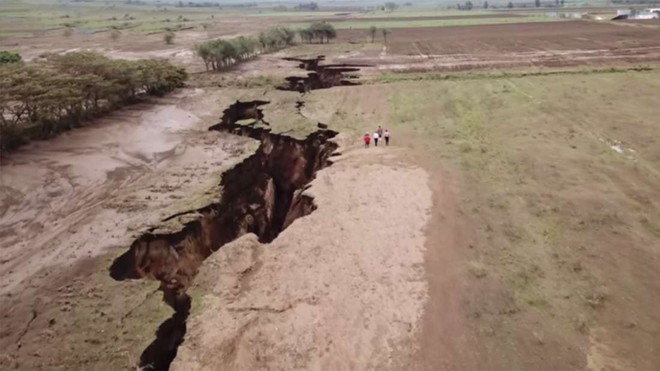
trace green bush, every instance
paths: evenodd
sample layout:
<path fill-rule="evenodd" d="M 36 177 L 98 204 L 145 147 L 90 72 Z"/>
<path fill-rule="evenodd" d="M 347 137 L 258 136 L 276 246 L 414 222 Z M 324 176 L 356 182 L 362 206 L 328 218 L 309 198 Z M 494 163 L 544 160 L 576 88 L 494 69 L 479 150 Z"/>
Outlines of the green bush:
<path fill-rule="evenodd" d="M 18 63 L 22 62 L 22 58 L 20 54 L 7 51 L 0 51 L 0 64 Z"/>

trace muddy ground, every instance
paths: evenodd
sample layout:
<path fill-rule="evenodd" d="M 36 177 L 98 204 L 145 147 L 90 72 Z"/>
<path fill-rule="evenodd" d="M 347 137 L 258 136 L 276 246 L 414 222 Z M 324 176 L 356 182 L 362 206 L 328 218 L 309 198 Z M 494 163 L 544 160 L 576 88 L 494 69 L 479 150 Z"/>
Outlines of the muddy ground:
<path fill-rule="evenodd" d="M 125 296 L 131 289 L 108 282 L 105 262 L 136 235 L 172 212 L 218 196 L 209 192 L 217 182 L 219 174 L 251 151 L 255 146 L 245 140 L 207 132 L 208 123 L 221 111 L 223 98 L 219 94 L 198 89 L 185 89 L 166 98 L 133 106 L 106 117 L 90 126 L 68 133 L 48 142 L 36 142 L 3 159 L 0 181 L 2 189 L 1 287 L 3 299 L 2 318 L 3 367 L 34 368 L 84 368 L 94 359 L 110 368 L 114 364 L 110 359 L 123 351 L 130 352 L 132 333 L 119 334 L 126 342 L 109 355 L 103 355 L 103 346 L 97 352 L 79 351 L 81 344 L 100 344 L 105 341 L 104 328 L 123 327 L 125 317 L 141 306 L 139 297 Z M 61 337 L 68 339 L 64 342 L 52 342 Z"/>

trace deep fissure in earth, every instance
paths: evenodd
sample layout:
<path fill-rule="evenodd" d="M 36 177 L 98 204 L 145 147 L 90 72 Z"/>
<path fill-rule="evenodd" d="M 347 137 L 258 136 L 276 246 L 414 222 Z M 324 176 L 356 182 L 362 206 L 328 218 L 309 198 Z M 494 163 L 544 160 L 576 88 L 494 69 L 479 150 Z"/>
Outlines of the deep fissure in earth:
<path fill-rule="evenodd" d="M 269 103 L 265 101 L 237 102 L 224 111 L 221 122 L 210 129 L 253 138 L 260 141 L 260 145 L 254 154 L 223 174 L 221 182 L 222 194 L 220 201 L 186 213 L 196 215 L 195 219 L 174 233 L 156 233 L 152 230 L 144 234 L 134 241 L 129 250 L 115 260 L 109 269 L 111 277 L 118 280 L 147 278 L 160 281 L 164 301 L 174 309 L 174 314 L 158 328 L 155 339 L 141 354 L 140 367 L 161 370 L 168 369 L 186 332 L 186 322 L 191 306 L 191 300 L 186 291 L 204 260 L 224 245 L 247 233 L 255 233 L 263 244 L 270 242 L 296 219 L 312 212 L 315 208 L 312 197 L 302 194 L 318 170 L 331 164 L 328 159 L 337 148 L 337 144 L 329 140 L 338 134 L 332 130 L 320 129 L 301 140 L 278 134 L 271 133 L 269 128 L 240 125 L 237 121 L 251 119 L 257 122 L 263 122 L 263 113 L 259 107 Z"/>
<path fill-rule="evenodd" d="M 305 93 L 312 90 L 323 89 L 339 86 L 354 85 L 361 84 L 355 80 L 359 77 L 356 73 L 365 65 L 341 64 L 320 64 L 325 60 L 325 56 L 319 56 L 315 58 L 284 58 L 285 60 L 299 62 L 298 67 L 310 72 L 305 76 L 290 76 L 286 78 L 287 84 L 277 89 L 284 90 L 297 91 L 301 93 Z"/>
<path fill-rule="evenodd" d="M 309 214 L 316 208 L 312 198 L 302 193 L 314 178 L 317 171 L 331 164 L 330 157 L 336 154 L 337 144 L 329 140 L 339 134 L 321 123 L 317 123 L 318 130 L 301 140 L 281 134 L 272 133 L 260 107 L 270 102 L 254 100 L 246 102 L 237 101 L 224 110 L 220 123 L 208 129 L 254 138 L 261 143 L 254 154 L 223 174 L 221 181 L 222 193 L 220 201 L 198 209 L 173 215 L 163 221 L 170 220 L 184 215 L 195 216 L 193 220 L 184 224 L 180 230 L 170 233 L 157 233 L 152 229 L 134 241 L 128 251 L 116 259 L 110 267 L 110 276 L 116 280 L 145 279 L 159 280 L 164 302 L 174 309 L 174 314 L 159 326 L 155 339 L 141 354 L 139 367 L 146 369 L 167 370 L 174 359 L 186 333 L 186 323 L 191 307 L 191 297 L 186 293 L 204 260 L 224 245 L 247 233 L 254 233 L 263 244 L 271 242 L 296 219 Z M 324 55 L 313 58 L 284 58 L 299 63 L 299 68 L 310 71 L 306 77 L 287 77 L 287 85 L 278 89 L 297 91 L 301 93 L 343 85 L 357 85 L 359 65 L 335 64 L 321 65 Z M 301 116 L 305 101 L 298 100 L 295 107 Z M 244 120 L 253 120 L 245 125 L 237 124 Z"/>

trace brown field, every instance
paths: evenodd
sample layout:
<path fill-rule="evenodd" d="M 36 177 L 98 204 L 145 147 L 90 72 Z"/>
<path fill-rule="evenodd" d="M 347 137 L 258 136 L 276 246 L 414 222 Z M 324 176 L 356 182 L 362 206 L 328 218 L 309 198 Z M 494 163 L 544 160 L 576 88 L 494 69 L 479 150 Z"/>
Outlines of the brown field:
<path fill-rule="evenodd" d="M 369 63 L 377 58 L 379 64 L 390 64 L 388 68 L 396 70 L 461 70 L 532 66 L 558 67 L 588 65 L 621 64 L 637 64 L 660 60 L 660 38 L 656 29 L 643 27 L 621 26 L 615 24 L 580 21 L 570 21 L 559 24 L 555 22 L 427 28 L 394 29 L 388 39 L 386 52 L 354 57 L 351 61 Z M 364 30 L 344 30 L 339 33 L 340 40 L 349 41 L 364 39 Z"/>
<path fill-rule="evenodd" d="M 644 25 L 651 26 L 660 26 L 660 19 L 637 20 L 630 19 L 632 20 L 625 20 L 619 21 L 625 23 Z"/>
<path fill-rule="evenodd" d="M 307 18 L 295 22 L 306 23 L 313 21 L 338 22 L 355 21 L 373 22 L 384 21 L 403 21 L 426 20 L 447 20 L 470 19 L 499 18 L 504 18 L 525 17 L 525 15 L 513 13 L 496 13 L 492 14 L 457 15 L 433 16 L 421 16 L 399 17 L 391 16 L 393 17 L 370 17 L 366 18 L 347 16 L 340 16 L 321 18 Z"/>

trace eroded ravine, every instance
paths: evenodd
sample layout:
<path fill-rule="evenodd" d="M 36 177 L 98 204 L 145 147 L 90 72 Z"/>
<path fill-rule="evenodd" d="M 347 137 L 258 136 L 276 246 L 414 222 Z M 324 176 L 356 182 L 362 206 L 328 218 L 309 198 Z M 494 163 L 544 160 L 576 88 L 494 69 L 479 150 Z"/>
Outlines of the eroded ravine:
<path fill-rule="evenodd" d="M 147 278 L 160 281 L 164 301 L 174 309 L 175 313 L 159 327 L 155 339 L 141 354 L 140 366 L 159 370 L 168 369 L 186 332 L 186 320 L 190 311 L 191 301 L 186 292 L 203 261 L 222 246 L 247 233 L 254 233 L 263 244 L 270 242 L 296 219 L 312 212 L 315 206 L 311 198 L 303 194 L 306 185 L 314 178 L 317 171 L 331 163 L 328 159 L 337 148 L 337 144 L 328 140 L 338 134 L 334 131 L 320 129 L 301 140 L 270 132 L 267 128 L 239 125 L 236 121 L 248 119 L 264 123 L 260 106 L 269 103 L 264 101 L 237 102 L 225 110 L 221 122 L 210 129 L 253 138 L 261 142 L 254 154 L 223 174 L 221 182 L 222 194 L 220 201 L 183 214 L 194 215 L 194 219 L 184 224 L 180 230 L 170 233 L 147 232 L 134 241 L 129 250 L 115 260 L 110 268 L 111 277 L 118 280 Z"/>
<path fill-rule="evenodd" d="M 128 251 L 116 259 L 110 267 L 110 276 L 116 280 L 137 279 L 159 280 L 164 302 L 174 309 L 174 314 L 159 326 L 154 340 L 141 354 L 139 366 L 146 369 L 167 370 L 174 359 L 186 333 L 186 323 L 191 307 L 191 297 L 186 293 L 204 260 L 224 245 L 247 233 L 254 233 L 263 244 L 271 242 L 296 219 L 311 213 L 316 207 L 312 198 L 302 193 L 314 178 L 317 171 L 331 164 L 330 158 L 339 145 L 330 140 L 339 133 L 326 129 L 328 125 L 317 123 L 318 130 L 303 139 L 298 139 L 281 134 L 272 133 L 261 107 L 269 101 L 254 100 L 246 102 L 237 101 L 224 110 L 220 123 L 208 129 L 256 139 L 261 143 L 255 153 L 222 175 L 220 184 L 222 192 L 220 201 L 195 210 L 176 214 L 166 218 L 164 222 L 184 216 L 189 220 L 179 230 L 169 233 L 161 233 L 150 230 L 134 241 Z M 360 65 L 321 65 L 324 56 L 309 59 L 286 58 L 299 63 L 299 68 L 310 71 L 306 77 L 289 77 L 281 90 L 293 90 L 301 93 L 343 85 L 356 85 Z M 298 100 L 294 108 L 303 116 L 304 101 Z M 238 123 L 245 120 L 251 120 L 246 123 Z"/>
<path fill-rule="evenodd" d="M 342 64 L 320 64 L 325 60 L 324 56 L 319 56 L 315 58 L 285 58 L 285 60 L 299 62 L 298 68 L 308 71 L 307 76 L 291 76 L 286 78 L 287 84 L 278 88 L 282 90 L 297 91 L 301 93 L 305 93 L 312 90 L 323 89 L 339 86 L 359 85 L 360 83 L 356 80 L 359 76 L 355 73 L 360 71 L 360 67 L 365 67 L 364 65 Z"/>

